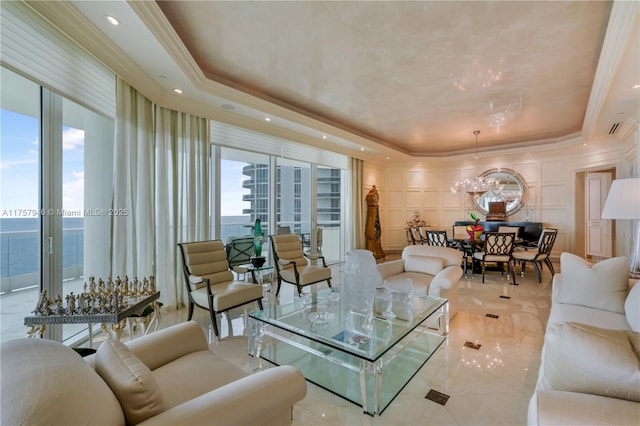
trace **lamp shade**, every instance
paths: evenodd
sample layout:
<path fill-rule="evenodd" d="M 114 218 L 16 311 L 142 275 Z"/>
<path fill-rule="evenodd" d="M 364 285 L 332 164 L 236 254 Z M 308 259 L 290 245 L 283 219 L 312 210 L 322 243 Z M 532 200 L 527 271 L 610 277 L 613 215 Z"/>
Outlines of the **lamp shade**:
<path fill-rule="evenodd" d="M 601 216 L 604 219 L 640 219 L 640 178 L 630 178 L 626 179 L 618 179 L 613 181 L 608 194 Z"/>

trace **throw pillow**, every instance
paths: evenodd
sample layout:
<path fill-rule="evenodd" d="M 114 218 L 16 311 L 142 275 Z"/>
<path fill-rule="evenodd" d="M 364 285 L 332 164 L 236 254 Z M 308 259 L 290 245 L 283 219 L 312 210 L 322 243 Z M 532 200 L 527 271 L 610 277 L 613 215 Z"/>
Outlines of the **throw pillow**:
<path fill-rule="evenodd" d="M 99 347 L 96 354 L 95 363 L 95 370 L 109 386 L 119 401 L 128 424 L 137 424 L 164 411 L 164 402 L 158 385 L 150 369 L 130 351 L 128 347 L 118 340 L 106 340 Z"/>
<path fill-rule="evenodd" d="M 624 314 L 624 305 L 628 290 L 629 265 L 626 257 L 616 257 L 592 264 L 580 257 L 564 251 L 560 257 L 562 284 L 559 290 L 557 302 L 561 303 L 579 305 Z"/>
<path fill-rule="evenodd" d="M 431 275 L 435 275 L 440 272 L 443 268 L 443 260 L 437 257 L 433 257 L 416 255 L 407 255 L 405 258 L 405 264 L 404 268 L 406 272 L 415 272 L 427 274 Z"/>
<path fill-rule="evenodd" d="M 638 281 L 631 289 L 628 294 L 624 305 L 625 315 L 628 323 L 633 331 L 640 332 L 640 281 Z"/>
<path fill-rule="evenodd" d="M 624 330 L 611 330 L 570 322 L 558 322 L 550 325 L 545 335 L 543 367 L 545 377 L 554 390 L 592 394 L 640 402 L 640 333 Z"/>

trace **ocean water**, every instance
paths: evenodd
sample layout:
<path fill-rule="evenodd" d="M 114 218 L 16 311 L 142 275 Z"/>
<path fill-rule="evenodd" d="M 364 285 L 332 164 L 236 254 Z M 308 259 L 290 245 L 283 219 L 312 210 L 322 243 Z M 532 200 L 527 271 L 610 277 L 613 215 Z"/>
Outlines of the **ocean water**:
<path fill-rule="evenodd" d="M 39 272 L 39 218 L 29 218 L 0 218 L 0 277 L 5 277 Z M 80 217 L 63 218 L 63 268 L 83 265 L 84 229 L 84 219 Z"/>

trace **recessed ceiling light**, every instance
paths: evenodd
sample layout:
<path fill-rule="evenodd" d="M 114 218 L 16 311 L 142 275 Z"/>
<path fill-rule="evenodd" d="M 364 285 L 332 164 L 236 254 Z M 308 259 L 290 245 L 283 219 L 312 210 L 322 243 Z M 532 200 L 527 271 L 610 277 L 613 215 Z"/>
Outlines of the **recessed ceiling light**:
<path fill-rule="evenodd" d="M 360 150 L 363 151 L 366 149 L 363 147 L 361 147 Z"/>
<path fill-rule="evenodd" d="M 265 117 L 265 121 L 269 121 L 267 122 L 271 121 L 271 118 L 267 117 Z"/>
<path fill-rule="evenodd" d="M 174 88 L 173 91 L 174 93 L 178 94 L 182 94 L 183 92 L 182 90 L 178 88 Z"/>
<path fill-rule="evenodd" d="M 118 26 L 120 23 L 120 21 L 116 18 L 112 16 L 108 15 L 105 15 L 105 19 L 111 24 L 115 26 Z"/>
<path fill-rule="evenodd" d="M 392 158 L 389 156 L 387 156 L 386 159 L 389 160 Z"/>
<path fill-rule="evenodd" d="M 234 105 L 226 103 L 221 105 L 222 108 L 227 110 L 231 110 L 235 109 L 235 107 Z"/>
<path fill-rule="evenodd" d="M 327 136 L 326 135 L 322 135 L 322 139 L 327 139 Z"/>
<path fill-rule="evenodd" d="M 640 84 L 637 84 L 633 86 L 633 89 L 637 89 L 640 88 Z"/>

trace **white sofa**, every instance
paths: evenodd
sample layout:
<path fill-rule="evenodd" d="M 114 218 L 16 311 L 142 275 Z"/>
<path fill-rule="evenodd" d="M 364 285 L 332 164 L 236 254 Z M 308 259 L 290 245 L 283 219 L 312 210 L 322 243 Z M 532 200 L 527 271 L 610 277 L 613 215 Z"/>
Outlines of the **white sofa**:
<path fill-rule="evenodd" d="M 560 425 L 581 424 L 640 425 L 640 287 L 635 280 L 628 280 L 629 269 L 626 257 L 609 259 L 593 265 L 570 253 L 562 253 L 560 258 L 561 272 L 553 277 L 552 301 L 541 358 L 541 364 L 535 391 L 530 401 L 527 421 L 529 425 Z"/>
<path fill-rule="evenodd" d="M 110 340 L 103 342 L 95 355 L 84 359 L 73 350 L 60 343 L 44 339 L 20 339 L 2 343 L 0 350 L 2 365 L 0 381 L 2 387 L 0 425 L 32 424 L 55 425 L 131 425 L 135 424 L 154 425 L 291 425 L 292 406 L 306 396 L 306 381 L 298 369 L 288 366 L 270 368 L 250 375 L 233 364 L 217 356 L 208 344 L 202 328 L 196 322 L 185 322 L 126 343 Z"/>
<path fill-rule="evenodd" d="M 401 259 L 393 261 L 382 263 L 377 266 L 386 286 L 393 288 L 402 288 L 406 279 L 411 279 L 415 293 L 424 294 L 449 299 L 449 314 L 451 319 L 458 311 L 458 284 L 463 272 L 461 266 L 463 255 L 461 251 L 451 248 L 425 245 L 411 245 L 404 248 Z"/>

